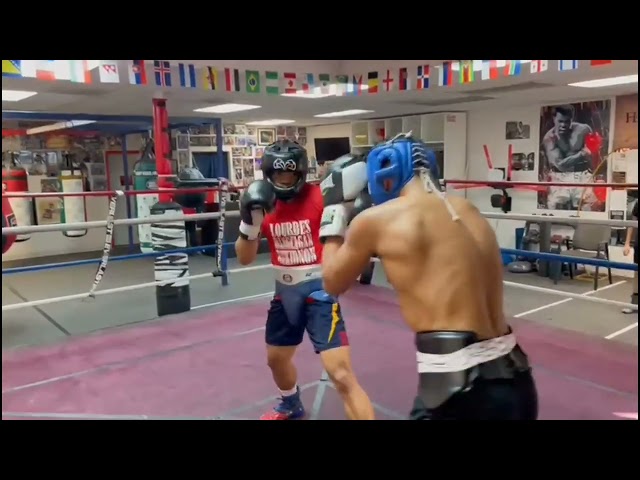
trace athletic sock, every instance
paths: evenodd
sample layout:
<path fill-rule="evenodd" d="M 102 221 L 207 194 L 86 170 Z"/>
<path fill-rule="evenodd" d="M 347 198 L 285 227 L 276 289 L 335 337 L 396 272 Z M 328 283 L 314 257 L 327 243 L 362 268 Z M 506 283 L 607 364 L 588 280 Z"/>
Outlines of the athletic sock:
<path fill-rule="evenodd" d="M 282 397 L 290 397 L 298 394 L 298 386 L 296 385 L 290 390 L 279 390 L 280 393 Z"/>

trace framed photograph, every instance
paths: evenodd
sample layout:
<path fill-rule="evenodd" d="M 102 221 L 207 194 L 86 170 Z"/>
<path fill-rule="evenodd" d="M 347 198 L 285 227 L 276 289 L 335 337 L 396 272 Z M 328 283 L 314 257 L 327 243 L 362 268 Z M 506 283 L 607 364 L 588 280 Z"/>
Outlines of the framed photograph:
<path fill-rule="evenodd" d="M 258 145 L 265 146 L 275 142 L 276 134 L 276 129 L 270 128 L 258 128 L 257 131 L 258 141 Z"/>

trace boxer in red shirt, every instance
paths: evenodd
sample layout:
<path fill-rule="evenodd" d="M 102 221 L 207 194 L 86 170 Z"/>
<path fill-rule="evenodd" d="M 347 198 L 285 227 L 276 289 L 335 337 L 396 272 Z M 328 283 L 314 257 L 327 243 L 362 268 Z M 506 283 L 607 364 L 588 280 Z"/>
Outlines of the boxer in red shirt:
<path fill-rule="evenodd" d="M 284 139 L 266 147 L 262 161 L 262 169 L 265 180 L 258 180 L 249 185 L 240 199 L 241 224 L 239 237 L 235 245 L 239 264 L 248 265 L 256 259 L 260 237 L 265 236 L 269 244 L 275 276 L 275 293 L 268 311 L 266 325 L 267 360 L 282 401 L 272 410 L 262 416 L 261 420 L 285 420 L 301 418 L 306 414 L 301 399 L 293 357 L 306 331 L 330 378 L 343 400 L 347 417 L 356 420 L 374 419 L 374 412 L 369 398 L 358 382 L 352 368 L 347 334 L 337 298 L 326 293 L 322 287 L 321 267 L 323 246 L 319 239 L 320 222 L 323 210 L 323 199 L 319 186 L 306 184 L 308 161 L 306 150 L 295 142 Z"/>

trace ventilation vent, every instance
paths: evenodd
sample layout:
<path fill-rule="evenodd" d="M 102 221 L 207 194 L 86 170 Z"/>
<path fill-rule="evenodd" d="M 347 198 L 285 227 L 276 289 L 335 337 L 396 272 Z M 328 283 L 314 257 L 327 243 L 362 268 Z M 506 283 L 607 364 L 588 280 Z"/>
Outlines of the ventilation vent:
<path fill-rule="evenodd" d="M 474 89 L 473 92 L 478 93 L 484 95 L 492 95 L 505 93 L 509 93 L 520 92 L 529 90 L 542 89 L 547 88 L 555 86 L 551 84 L 532 82 L 525 82 L 527 83 L 522 83 L 511 85 L 494 87 L 490 87 L 485 89 Z"/>

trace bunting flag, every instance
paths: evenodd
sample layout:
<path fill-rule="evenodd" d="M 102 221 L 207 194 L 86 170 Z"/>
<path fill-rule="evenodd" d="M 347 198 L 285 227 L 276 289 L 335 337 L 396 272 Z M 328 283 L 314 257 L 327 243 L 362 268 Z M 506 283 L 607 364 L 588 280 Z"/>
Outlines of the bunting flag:
<path fill-rule="evenodd" d="M 147 85 L 148 82 L 147 77 L 146 68 L 144 60 L 131 60 L 129 66 L 129 80 L 130 84 L 139 85 Z"/>
<path fill-rule="evenodd" d="M 260 75 L 259 71 L 251 70 L 245 70 L 246 88 L 247 93 L 260 93 Z"/>
<path fill-rule="evenodd" d="M 172 87 L 171 71 L 171 67 L 170 62 L 166 61 L 162 61 L 154 60 L 154 74 L 155 82 L 156 86 L 168 87 Z"/>
<path fill-rule="evenodd" d="M 118 65 L 118 61 L 114 60 L 100 60 L 99 68 L 99 72 L 98 76 L 101 83 L 120 83 L 120 74 Z"/>
<path fill-rule="evenodd" d="M 459 84 L 465 84 L 473 82 L 474 80 L 473 60 L 460 60 L 459 63 Z"/>
<path fill-rule="evenodd" d="M 219 84 L 218 73 L 217 69 L 212 67 L 208 66 L 203 69 L 203 80 L 202 85 L 204 89 L 209 90 L 220 90 Z"/>
<path fill-rule="evenodd" d="M 18 78 L 22 77 L 21 64 L 22 60 L 2 60 L 2 76 L 10 78 Z"/>
<path fill-rule="evenodd" d="M 68 60 L 68 78 L 71 82 L 78 83 L 91 84 L 93 80 L 91 74 L 87 60 Z M 100 80 L 103 84 L 108 82 L 102 82 L 101 73 L 99 72 Z M 119 82 L 118 78 L 115 83 Z M 100 71 L 102 66 L 99 66 Z M 65 71 L 65 76 L 67 73 Z"/>
<path fill-rule="evenodd" d="M 331 75 L 329 74 L 323 73 L 318 75 L 318 82 L 320 89 L 320 93 L 324 95 L 327 95 L 331 93 Z"/>
<path fill-rule="evenodd" d="M 451 62 L 443 62 L 439 69 L 439 86 L 449 86 L 453 85 L 453 75 L 452 66 Z"/>
<path fill-rule="evenodd" d="M 238 69 L 226 68 L 224 69 L 225 81 L 225 88 L 227 92 L 240 92 L 240 73 Z"/>
<path fill-rule="evenodd" d="M 284 72 L 282 80 L 283 86 L 282 90 L 283 90 L 285 94 L 290 94 L 288 95 L 296 94 L 298 90 L 297 81 L 297 77 L 296 73 Z"/>
<path fill-rule="evenodd" d="M 357 96 L 362 95 L 363 87 L 363 75 L 362 74 L 358 75 L 353 75 L 351 79 L 347 85 L 347 95 L 353 96 Z"/>
<path fill-rule="evenodd" d="M 314 78 L 314 74 L 310 73 L 307 73 L 303 76 L 301 88 L 304 94 L 308 94 L 317 93 L 313 91 L 316 87 Z"/>
<path fill-rule="evenodd" d="M 347 75 L 336 75 L 336 93 L 335 91 L 336 96 L 343 96 L 346 94 L 349 81 L 349 76 Z"/>
<path fill-rule="evenodd" d="M 574 70 L 578 68 L 578 60 L 559 60 L 559 67 L 558 67 L 560 71 L 567 71 Z"/>
<path fill-rule="evenodd" d="M 378 72 L 376 71 L 374 72 L 368 72 L 367 77 L 368 94 L 377 94 L 379 91 L 379 85 Z"/>
<path fill-rule="evenodd" d="M 406 68 L 400 68 L 399 70 L 398 83 L 398 90 L 402 91 L 406 91 L 410 89 L 410 87 L 408 75 L 408 69 Z"/>
<path fill-rule="evenodd" d="M 504 72 L 505 76 L 519 76 L 521 73 L 521 61 L 519 60 L 507 60 L 507 61 Z"/>
<path fill-rule="evenodd" d="M 272 71 L 265 71 L 266 86 L 265 90 L 268 95 L 279 95 L 280 91 L 279 86 L 279 73 Z"/>
<path fill-rule="evenodd" d="M 387 69 L 385 77 L 382 80 L 383 85 L 386 92 L 392 91 L 394 87 L 394 79 L 391 70 Z"/>
<path fill-rule="evenodd" d="M 494 80 L 499 78 L 499 73 L 498 64 L 497 60 L 482 60 L 482 71 L 481 76 L 482 80 Z"/>
<path fill-rule="evenodd" d="M 247 70 L 224 68 L 224 78 L 219 77 L 219 70 L 212 67 L 196 68 L 194 64 L 178 63 L 173 69 L 169 61 L 154 60 L 153 65 L 153 80 L 158 87 L 173 87 L 172 74 L 178 72 L 180 88 L 200 88 L 216 91 L 225 90 L 230 93 L 244 91 L 251 93 L 273 95 L 285 94 L 294 95 L 299 93 L 344 96 L 361 96 L 367 89 L 369 94 L 395 91 L 422 90 L 430 88 L 430 65 L 422 65 L 343 75 Z M 32 78 L 49 81 L 62 80 L 87 84 L 98 81 L 102 83 L 120 83 L 119 60 L 3 60 L 3 77 Z M 438 85 L 443 87 L 474 82 L 476 73 L 484 80 L 494 80 L 506 76 L 521 75 L 524 67 L 521 60 L 458 60 L 442 62 L 438 67 Z M 144 60 L 127 60 L 129 84 L 148 85 L 147 71 Z M 530 73 L 540 73 L 549 70 L 549 60 L 530 60 Z M 559 71 L 577 70 L 579 66 L 578 60 L 558 60 Z M 587 60 L 590 66 L 598 67 L 612 64 L 613 60 Z M 473 67 L 483 65 L 477 73 Z M 89 70 L 91 63 L 99 65 Z"/>
<path fill-rule="evenodd" d="M 56 60 L 21 60 L 21 71 L 22 77 L 29 78 L 35 78 L 39 80 L 50 81 L 54 81 L 58 79 L 64 79 L 69 80 L 68 67 L 68 63 L 61 68 L 59 68 L 61 75 L 56 75 Z"/>
<path fill-rule="evenodd" d="M 530 70 L 532 74 L 540 73 L 548 70 L 548 60 L 531 60 Z"/>
<path fill-rule="evenodd" d="M 593 66 L 602 66 L 612 64 L 612 60 L 590 60 L 590 65 Z"/>
<path fill-rule="evenodd" d="M 178 63 L 179 82 L 181 87 L 190 88 L 196 88 L 196 72 L 194 64 L 188 64 Z"/>
<path fill-rule="evenodd" d="M 429 65 L 422 65 L 417 67 L 417 72 L 416 89 L 420 90 L 429 88 L 429 83 L 430 69 Z"/>

